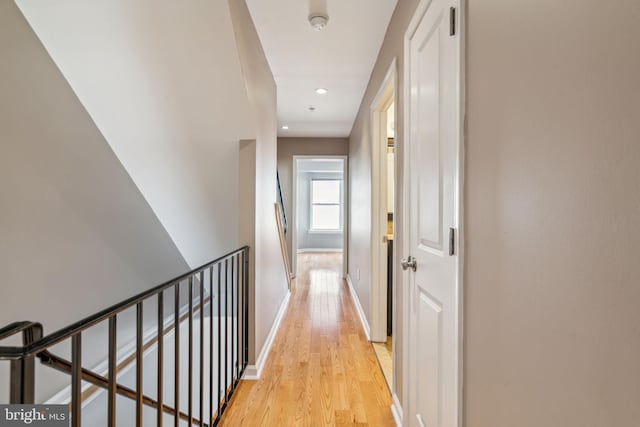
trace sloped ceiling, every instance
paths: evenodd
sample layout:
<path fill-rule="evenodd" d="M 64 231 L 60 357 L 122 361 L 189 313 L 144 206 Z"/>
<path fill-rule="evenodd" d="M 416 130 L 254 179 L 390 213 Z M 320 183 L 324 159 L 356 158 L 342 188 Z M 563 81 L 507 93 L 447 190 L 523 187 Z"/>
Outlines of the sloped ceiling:
<path fill-rule="evenodd" d="M 279 129 L 279 137 L 345 137 L 349 135 L 397 0 L 328 0 L 324 1 L 294 0 L 246 0 L 278 87 L 278 115 L 280 126 L 287 125 L 289 130 Z M 329 20 L 328 26 L 321 32 L 313 30 L 307 20 L 311 5 L 326 3 Z M 318 95 L 313 91 L 317 88 L 326 88 L 329 92 L 325 95 Z M 316 107 L 315 111 L 309 112 L 310 105 Z"/>
<path fill-rule="evenodd" d="M 240 65 L 227 1 L 193 0 L 186 1 L 128 0 L 57 0 L 53 1 L 17 0 L 17 4 L 86 109 L 190 265 L 197 265 L 235 248 L 237 244 L 237 212 L 238 140 L 255 138 L 255 129 Z"/>

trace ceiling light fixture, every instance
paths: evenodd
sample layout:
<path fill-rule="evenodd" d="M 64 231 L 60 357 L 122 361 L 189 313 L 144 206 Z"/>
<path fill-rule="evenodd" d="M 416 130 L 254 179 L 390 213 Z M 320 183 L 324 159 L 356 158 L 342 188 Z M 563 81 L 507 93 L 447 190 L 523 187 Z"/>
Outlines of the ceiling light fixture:
<path fill-rule="evenodd" d="M 327 26 L 329 19 L 330 18 L 326 15 L 310 15 L 308 18 L 309 22 L 313 29 L 317 31 L 321 31 Z"/>
<path fill-rule="evenodd" d="M 325 88 L 316 88 L 315 91 L 318 94 L 323 95 L 328 93 L 328 90 Z"/>
<path fill-rule="evenodd" d="M 310 0 L 309 5 L 309 11 L 308 20 L 313 29 L 317 31 L 321 31 L 327 26 L 329 19 L 327 8 L 327 0 Z"/>
<path fill-rule="evenodd" d="M 310 112 L 314 112 L 316 109 L 317 108 L 313 106 L 309 106 L 308 109 Z"/>
<path fill-rule="evenodd" d="M 280 128 L 283 130 L 288 130 L 289 128 L 288 126 L 284 125 Z"/>

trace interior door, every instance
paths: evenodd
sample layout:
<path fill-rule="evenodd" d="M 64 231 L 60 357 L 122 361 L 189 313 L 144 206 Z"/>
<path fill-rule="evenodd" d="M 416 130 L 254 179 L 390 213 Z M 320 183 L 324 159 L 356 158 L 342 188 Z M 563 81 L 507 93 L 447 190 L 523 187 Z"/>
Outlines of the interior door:
<path fill-rule="evenodd" d="M 459 51 L 458 35 L 452 34 L 451 19 L 455 22 L 455 12 L 450 9 L 458 6 L 453 0 L 433 0 L 409 40 L 409 113 L 410 127 L 408 144 L 410 201 L 409 206 L 409 253 L 403 255 L 414 257 L 415 271 L 409 266 L 409 385 L 409 426 L 450 427 L 458 426 L 459 387 L 459 343 L 458 256 L 450 240 L 450 233 L 457 228 L 459 135 L 459 87 L 458 83 Z"/>

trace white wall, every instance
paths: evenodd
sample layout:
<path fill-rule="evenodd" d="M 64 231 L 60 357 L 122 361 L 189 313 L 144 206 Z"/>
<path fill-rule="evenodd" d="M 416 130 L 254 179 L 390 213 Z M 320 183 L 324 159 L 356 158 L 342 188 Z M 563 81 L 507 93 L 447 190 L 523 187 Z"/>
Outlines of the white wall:
<path fill-rule="evenodd" d="M 559 427 L 640 426 L 640 262 L 640 25 L 640 3 L 636 0 L 595 1 L 587 0 L 512 2 L 495 0 L 469 1 L 467 81 L 465 318 L 465 418 L 467 427 Z"/>
<path fill-rule="evenodd" d="M 42 322 L 47 334 L 180 274 L 188 270 L 188 265 L 124 168 L 13 2 L 4 0 L 0 5 L 0 94 L 0 269 L 2 276 L 0 287 L 0 327 L 14 321 L 29 320 Z M 48 397 L 63 384 L 68 384 L 68 377 L 42 367 L 50 375 L 38 377 L 37 397 Z M 95 350 L 99 344 L 106 350 L 106 336 L 99 331 L 84 335 L 84 360 L 90 365 L 102 357 Z M 5 402 L 8 391 L 7 362 L 0 362 L 0 402 Z M 134 329 L 123 327 L 119 336 L 126 341 Z M 61 351 L 68 352 L 69 344 L 65 342 Z"/>
<path fill-rule="evenodd" d="M 97 0 L 89 2 L 66 0 L 47 2 L 36 0 L 17 0 L 18 4 L 69 83 L 189 264 L 194 267 L 237 248 L 238 206 L 238 140 L 256 137 L 235 41 L 228 4 L 224 1 L 159 2 L 152 0 Z"/>
<path fill-rule="evenodd" d="M 298 250 L 313 249 L 327 249 L 338 250 L 343 248 L 343 234 L 341 231 L 335 232 L 314 232 L 310 231 L 310 205 L 311 201 L 310 197 L 311 181 L 314 179 L 332 179 L 343 180 L 343 173 L 319 172 L 299 172 L 297 186 L 297 228 L 296 233 Z"/>

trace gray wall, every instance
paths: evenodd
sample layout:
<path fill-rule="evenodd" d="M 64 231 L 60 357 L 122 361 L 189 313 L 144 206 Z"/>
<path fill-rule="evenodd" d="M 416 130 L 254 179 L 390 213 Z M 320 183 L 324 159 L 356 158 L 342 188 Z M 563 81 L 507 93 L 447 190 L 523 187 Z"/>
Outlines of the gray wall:
<path fill-rule="evenodd" d="M 325 155 L 349 155 L 349 142 L 347 138 L 278 138 L 277 153 L 277 167 L 280 178 L 284 202 L 287 216 L 290 224 L 295 224 L 294 217 L 295 213 L 292 206 L 293 170 L 293 155 L 300 155 L 318 156 Z M 286 240 L 290 262 L 292 262 L 292 233 L 287 233 Z M 292 264 L 292 269 L 295 271 L 296 266 Z"/>
<path fill-rule="evenodd" d="M 0 290 L 0 325 L 27 319 L 43 322 L 46 332 L 50 332 L 188 270 L 187 264 L 143 197 L 13 2 L 4 0 L 0 5 L 0 101 L 0 268 L 2 275 Z M 87 338 L 85 360 L 92 360 L 91 340 Z M 52 389 L 42 380 L 39 395 L 46 396 Z M 0 397 L 3 402 L 7 390 L 3 386 Z"/>
<path fill-rule="evenodd" d="M 594 1 L 586 0 L 515 2 L 495 0 L 469 0 L 467 71 L 466 207 L 465 326 L 465 417 L 467 427 L 558 427 L 635 426 L 640 425 L 640 224 L 640 5 L 637 0 Z"/>
<path fill-rule="evenodd" d="M 338 232 L 332 233 L 328 232 L 316 233 L 310 232 L 310 193 L 311 181 L 314 179 L 343 179 L 343 174 L 339 173 L 299 172 L 297 186 L 297 203 L 298 207 L 297 212 L 298 217 L 296 234 L 298 250 L 313 249 L 342 249 L 343 245 L 343 236 L 342 232 Z"/>
<path fill-rule="evenodd" d="M 349 249 L 348 272 L 368 320 L 371 324 L 371 308 L 370 304 L 371 290 L 370 274 L 371 270 L 371 105 L 384 80 L 393 60 L 397 61 L 398 87 L 402 88 L 404 81 L 404 68 L 403 37 L 419 0 L 403 0 L 398 2 L 390 23 L 366 91 L 349 140 L 349 213 L 348 245 Z M 396 178 L 399 209 L 394 216 L 394 229 L 402 230 L 402 208 L 403 141 L 403 133 L 404 107 L 403 90 L 396 94 L 397 115 L 396 119 L 397 163 Z M 394 392 L 402 399 L 402 309 L 401 305 L 403 288 L 398 285 L 396 289 L 395 307 L 396 313 L 394 320 L 396 333 L 394 337 L 398 357 L 394 360 L 393 373 Z M 397 234 L 394 237 L 394 247 L 398 248 L 402 247 L 402 236 Z M 397 266 L 402 255 L 400 251 L 395 251 L 394 255 Z M 396 270 L 396 284 L 401 284 L 401 272 Z M 356 278 L 360 269 L 360 281 Z"/>
<path fill-rule="evenodd" d="M 252 260 L 255 264 L 255 275 L 251 277 L 253 281 L 250 310 L 256 317 L 251 320 L 255 328 L 255 335 L 251 337 L 256 346 L 250 346 L 249 363 L 253 364 L 261 352 L 279 309 L 289 290 L 281 252 L 274 206 L 276 202 L 277 138 L 277 114 L 276 85 L 250 15 L 244 0 L 229 0 L 230 8 L 239 56 L 251 108 L 251 118 L 255 125 L 256 141 L 243 142 L 241 155 L 243 162 L 248 161 L 254 156 L 252 163 L 255 169 L 254 189 L 249 190 L 249 199 L 253 195 L 255 200 L 242 201 L 245 205 L 255 203 L 255 211 L 251 216 L 254 223 L 253 235 L 243 237 L 255 240 L 255 245 L 252 249 Z"/>
<path fill-rule="evenodd" d="M 225 1 L 158 2 L 154 0 L 97 0 L 90 3 L 67 0 L 44 2 L 37 0 L 16 0 L 19 7 L 87 111 L 191 267 L 196 267 L 238 247 L 238 140 L 256 138 L 256 123 L 251 115 L 248 92 L 238 53 L 229 4 Z"/>
<path fill-rule="evenodd" d="M 467 107 L 465 191 L 465 301 L 464 420 L 467 427 L 600 426 L 640 425 L 640 366 L 637 362 L 640 351 L 640 268 L 637 261 L 640 250 L 640 177 L 637 166 L 640 162 L 640 56 L 636 54 L 640 36 L 640 3 L 634 0 L 619 0 L 607 3 L 586 0 L 519 2 L 469 0 L 467 31 Z M 350 193 L 349 271 L 353 279 L 357 268 L 361 268 L 361 281 L 353 283 L 366 312 L 369 316 L 370 224 L 370 130 L 369 107 L 394 56 L 398 61 L 399 88 L 403 88 L 403 36 L 418 1 L 402 1 L 394 13 L 350 139 Z M 395 391 L 401 396 L 401 353 L 394 367 Z M 403 128 L 397 125 L 398 164 L 403 165 Z M 397 95 L 398 123 L 403 123 L 403 90 Z M 397 328 L 401 330 L 402 307 L 397 305 Z M 401 229 L 402 212 L 397 213 L 396 229 Z M 402 287 L 397 287 L 396 302 L 402 301 Z M 402 184 L 397 188 L 402 207 Z M 400 334 L 395 335 L 397 345 L 402 345 Z"/>

